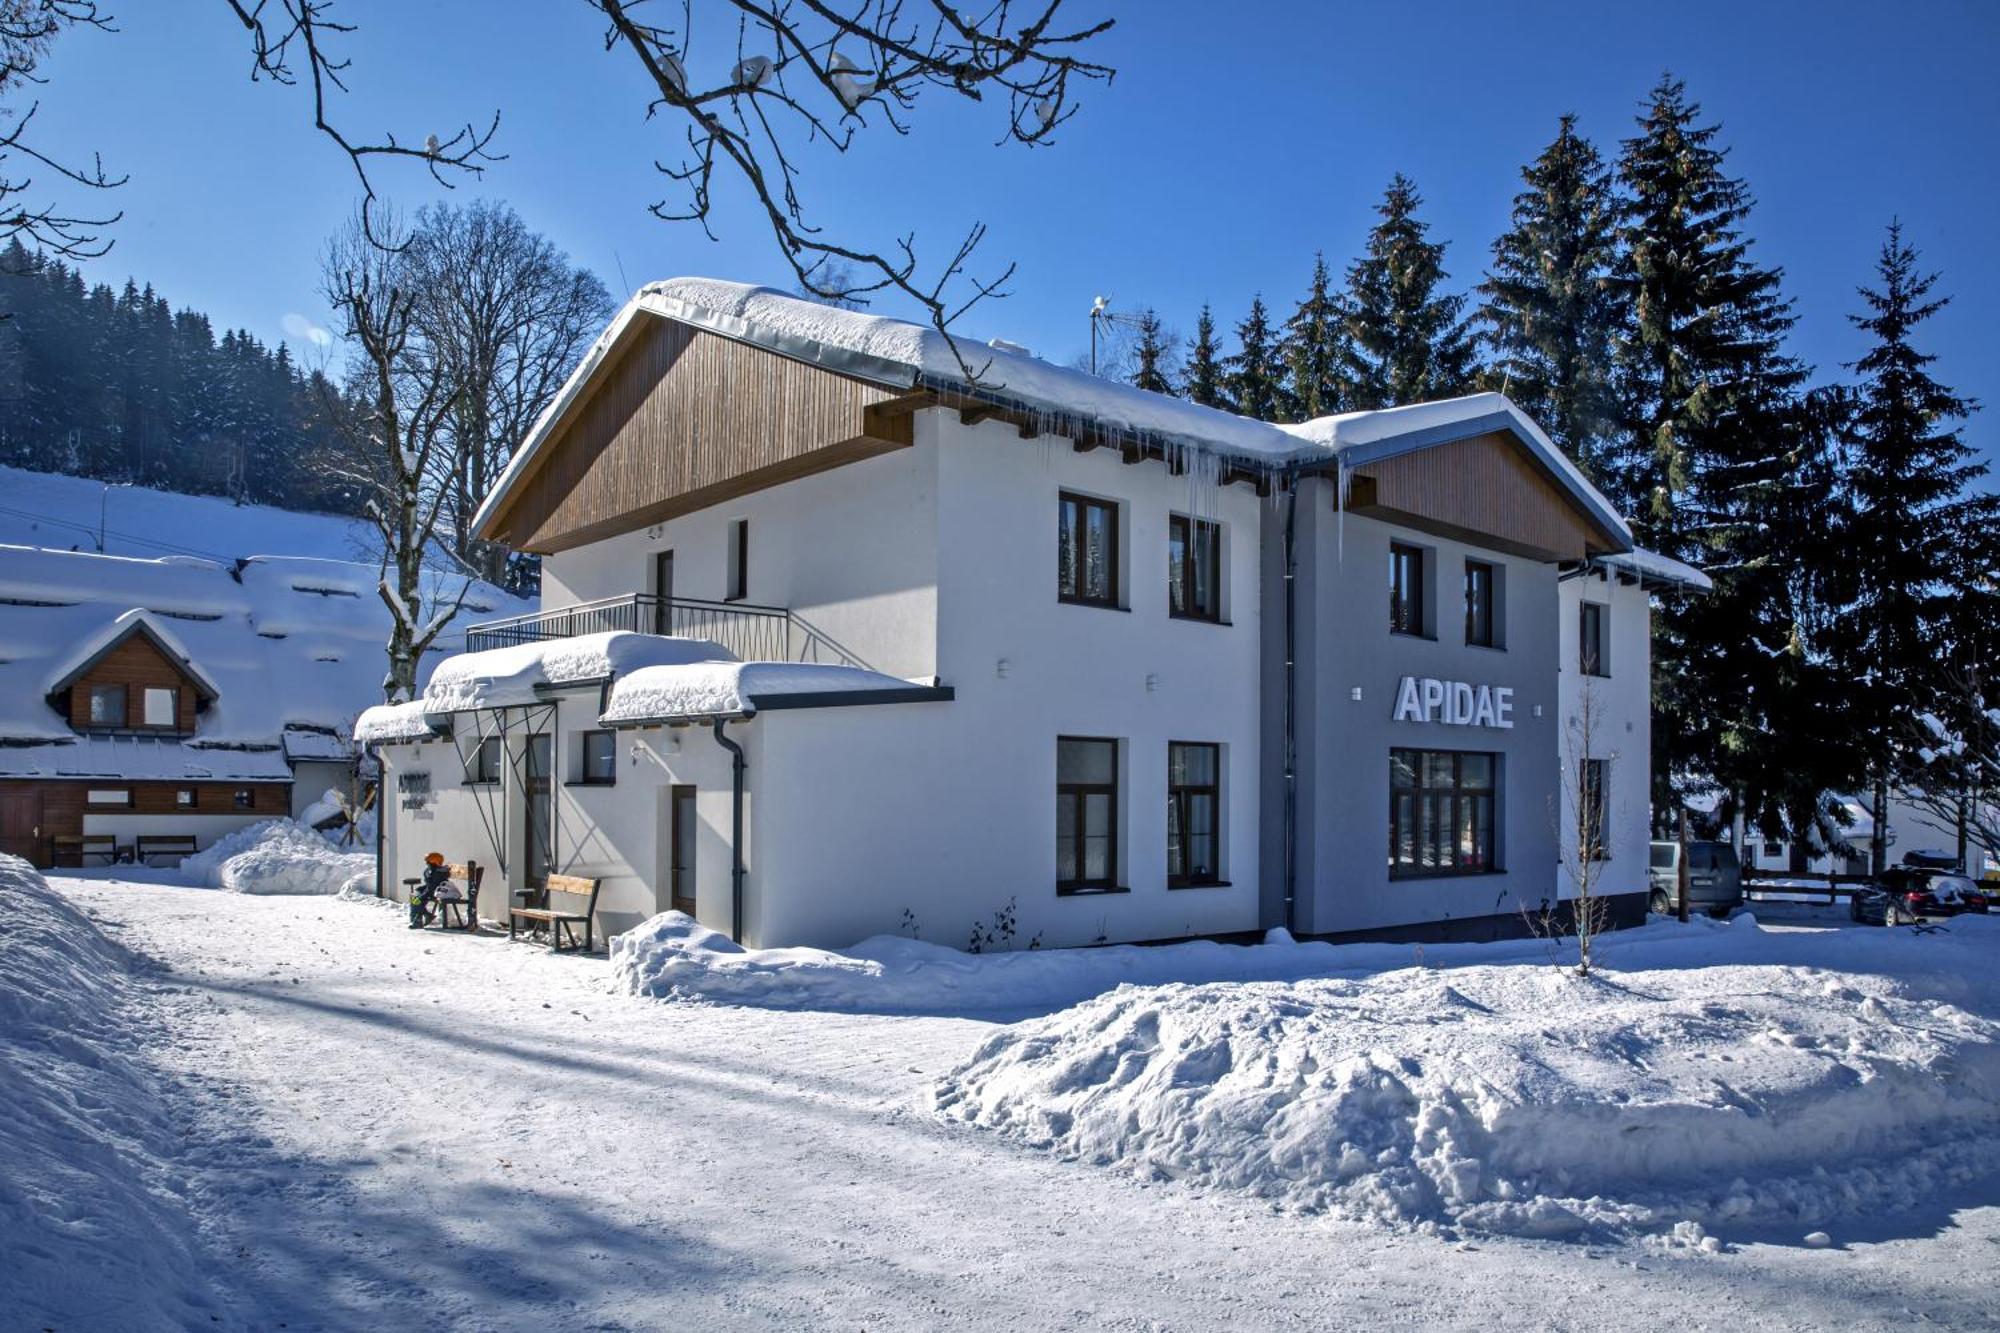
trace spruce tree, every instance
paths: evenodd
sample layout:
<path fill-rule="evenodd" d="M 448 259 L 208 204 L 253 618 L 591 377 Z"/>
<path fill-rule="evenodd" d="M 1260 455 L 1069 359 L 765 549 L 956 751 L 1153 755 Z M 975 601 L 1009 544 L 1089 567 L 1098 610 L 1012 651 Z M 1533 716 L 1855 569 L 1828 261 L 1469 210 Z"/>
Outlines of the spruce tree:
<path fill-rule="evenodd" d="M 1183 386 L 1183 396 L 1198 404 L 1226 409 L 1230 407 L 1223 368 L 1215 338 L 1215 327 L 1210 307 L 1205 303 L 1197 320 L 1195 338 L 1189 354 Z"/>
<path fill-rule="evenodd" d="M 1322 253 L 1317 254 L 1308 291 L 1286 323 L 1279 354 L 1285 368 L 1287 396 L 1298 420 L 1309 420 L 1345 410 L 1347 394 L 1342 376 L 1345 345 L 1344 313 L 1337 295 L 1332 289 L 1330 272 Z"/>
<path fill-rule="evenodd" d="M 1365 254 L 1348 269 L 1346 376 L 1352 386 L 1355 408 L 1377 408 L 1459 395 L 1471 389 L 1475 347 L 1468 321 L 1461 317 L 1466 298 L 1440 290 L 1448 275 L 1443 266 L 1445 243 L 1428 241 L 1428 225 L 1415 216 L 1422 202 L 1414 183 L 1400 173 L 1393 178 L 1378 209 L 1381 219 L 1370 234 Z"/>
<path fill-rule="evenodd" d="M 1971 489 L 1988 471 L 1961 437 L 1960 424 L 1977 406 L 1936 380 L 1928 370 L 1936 358 L 1914 344 L 1915 330 L 1947 305 L 1950 298 L 1932 295 L 1938 275 L 1919 270 L 1917 252 L 1903 240 L 1900 223 L 1892 222 L 1877 261 L 1878 286 L 1858 289 L 1867 311 L 1849 318 L 1872 339 L 1867 353 L 1850 367 L 1859 373 L 1847 443 L 1850 504 L 1839 542 L 1853 584 L 1841 642 L 1850 672 L 1867 687 L 1863 733 L 1880 742 L 1873 757 L 1880 780 L 1887 781 L 1899 741 L 1906 742 L 1921 712 L 1951 713 L 1948 665 L 1995 615 L 1995 596 L 1987 586 L 1992 566 L 1995 498 Z"/>
<path fill-rule="evenodd" d="M 1136 318 L 1137 344 L 1134 350 L 1135 366 L 1131 381 L 1136 387 L 1161 394 L 1171 394 L 1173 390 L 1167 371 L 1167 362 L 1173 352 L 1173 341 L 1165 332 L 1161 321 L 1152 307 L 1148 307 Z"/>
<path fill-rule="evenodd" d="M 1277 421 L 1285 416 L 1281 365 L 1273 339 L 1265 306 L 1258 294 L 1253 300 L 1247 317 L 1235 327 L 1240 350 L 1225 359 L 1228 388 L 1236 413 L 1264 421 Z"/>
<path fill-rule="evenodd" d="M 1619 416 L 1613 378 L 1613 347 L 1618 328 L 1619 305 L 1604 283 L 1616 258 L 1617 205 L 1611 175 L 1593 143 L 1575 133 L 1575 116 L 1562 116 L 1557 137 L 1521 174 L 1526 188 L 1515 196 L 1509 229 L 1496 240 L 1479 315 L 1494 358 L 1486 372 L 1487 383 L 1517 402 L 1591 478 L 1600 479 Z"/>
<path fill-rule="evenodd" d="M 1709 779 L 1740 800 L 1749 819 L 1765 827 L 1788 822 L 1855 773 L 1853 750 L 1837 744 L 1798 746 L 1802 727 L 1819 736 L 1843 707 L 1838 681 L 1809 641 L 1802 591 L 1817 584 L 1810 567 L 1826 557 L 1820 540 L 1834 513 L 1830 470 L 1818 465 L 1827 443 L 1801 393 L 1807 370 L 1782 349 L 1793 318 L 1778 271 L 1755 264 L 1742 225 L 1752 205 L 1747 186 L 1725 174 L 1718 125 L 1703 125 L 1681 82 L 1668 75 L 1656 86 L 1620 159 L 1622 254 L 1612 285 L 1630 313 L 1617 350 L 1625 407 L 1617 467 L 1606 470 L 1640 544 L 1710 570 L 1715 591 L 1700 597 L 1670 599 L 1654 617 L 1656 807 L 1664 813 L 1676 808 L 1675 776 Z"/>

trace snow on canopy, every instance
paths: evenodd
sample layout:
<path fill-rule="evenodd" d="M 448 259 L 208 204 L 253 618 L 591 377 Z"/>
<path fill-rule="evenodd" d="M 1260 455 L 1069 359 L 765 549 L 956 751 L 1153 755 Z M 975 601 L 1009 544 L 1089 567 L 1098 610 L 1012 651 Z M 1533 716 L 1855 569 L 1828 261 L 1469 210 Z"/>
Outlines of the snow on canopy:
<path fill-rule="evenodd" d="M 1638 576 L 1644 582 L 1667 584 L 1702 592 L 1712 591 L 1713 584 L 1709 576 L 1697 568 L 1657 552 L 1636 547 L 1630 551 L 1599 557 L 1600 563 L 1627 571 Z"/>
<path fill-rule="evenodd" d="M 421 699 L 425 713 L 435 715 L 546 702 L 546 690 L 601 681 L 643 668 L 732 659 L 728 650 L 710 641 L 618 631 L 608 631 L 456 655 L 437 665 Z"/>
<path fill-rule="evenodd" d="M 907 691 L 913 688 L 911 682 L 862 668 L 822 663 L 750 662 L 712 662 L 643 668 L 613 682 L 601 720 L 609 725 L 666 719 L 748 715 L 756 712 L 759 706 L 779 697 L 858 692 Z"/>
<path fill-rule="evenodd" d="M 182 556 L 147 559 L 0 545 L 0 776 L 75 776 L 205 780 L 287 780 L 287 759 L 345 759 L 351 718 L 380 696 L 389 623 L 370 564 L 264 555 L 230 563 Z M 80 663 L 139 623 L 154 631 L 216 697 L 199 713 L 190 738 L 78 736 L 47 696 Z M 460 615 L 516 614 L 531 607 L 493 587 L 474 583 Z M 465 580 L 439 574 L 426 596 L 456 597 Z M 456 645 L 447 637 L 435 646 L 439 656 Z"/>

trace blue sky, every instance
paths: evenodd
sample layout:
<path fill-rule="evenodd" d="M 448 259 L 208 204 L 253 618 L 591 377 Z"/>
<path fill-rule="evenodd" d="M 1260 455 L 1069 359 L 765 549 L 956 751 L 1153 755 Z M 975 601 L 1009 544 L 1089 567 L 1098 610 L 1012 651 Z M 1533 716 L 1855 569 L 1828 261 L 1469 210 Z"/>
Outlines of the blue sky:
<path fill-rule="evenodd" d="M 1359 249 L 1386 180 L 1399 169 L 1417 179 L 1457 286 L 1476 283 L 1527 162 L 1569 110 L 1610 155 L 1661 70 L 1672 69 L 1715 119 L 1759 202 L 1750 225 L 1763 261 L 1783 266 L 1801 318 L 1794 349 L 1828 378 L 1860 351 L 1847 320 L 1889 217 L 1899 215 L 1956 302 L 1929 330 L 1944 379 L 1993 405 L 1969 436 L 2000 458 L 2000 362 L 1989 326 L 1999 301 L 2000 85 L 2000 4 L 1915 0 L 1886 7 L 1837 0 L 1653 4 L 1196 4 L 1128 4 L 1098 51 L 1120 71 L 1048 149 L 995 148 L 999 111 L 930 97 L 906 139 L 876 126 L 846 158 L 807 152 L 804 191 L 814 218 L 836 233 L 885 245 L 907 230 L 935 261 L 974 220 L 989 223 L 984 272 L 1018 261 L 1012 296 L 967 315 L 964 332 L 1012 338 L 1062 362 L 1087 346 L 1090 298 L 1105 292 L 1122 308 L 1150 304 L 1184 331 L 1205 299 L 1231 324 L 1258 290 L 1281 312 L 1301 293 L 1317 248 L 1342 265 Z M 102 152 L 112 173 L 129 173 L 114 252 L 86 268 L 96 281 L 139 275 L 170 297 L 272 341 L 328 314 L 315 282 L 320 248 L 357 197 L 345 160 L 312 130 L 303 92 L 249 82 L 246 43 L 222 0 L 114 2 L 121 33 L 76 33 L 54 55 L 42 99 L 43 145 L 59 153 Z M 711 242 L 696 227 L 653 220 L 645 206 L 670 194 L 651 163 L 674 152 L 679 133 L 643 119 L 647 89 L 629 55 L 604 53 L 599 23 L 579 0 L 345 0 L 336 15 L 359 25 L 343 122 L 356 136 L 392 128 L 408 142 L 501 111 L 500 162 L 459 193 L 502 197 L 620 292 L 652 278 L 692 272 L 785 284 L 786 269 L 761 224 L 732 197 L 722 201 Z M 400 204 L 419 205 L 439 193 L 418 171 L 387 167 L 377 185 Z M 734 48 L 718 42 L 689 61 L 731 61 Z M 1072 0 L 1078 18 L 1122 7 Z"/>

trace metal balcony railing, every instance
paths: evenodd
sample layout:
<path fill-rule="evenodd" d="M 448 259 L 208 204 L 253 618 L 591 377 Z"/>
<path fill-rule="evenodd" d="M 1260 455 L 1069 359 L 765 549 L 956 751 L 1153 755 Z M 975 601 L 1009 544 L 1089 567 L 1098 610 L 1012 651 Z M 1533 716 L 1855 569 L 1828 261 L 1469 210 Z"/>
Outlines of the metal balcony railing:
<path fill-rule="evenodd" d="M 788 609 L 733 601 L 720 602 L 645 594 L 628 594 L 470 626 L 465 631 L 466 651 L 477 651 L 609 631 L 623 631 L 710 640 L 745 661 L 821 662 L 867 668 L 867 664 Z"/>

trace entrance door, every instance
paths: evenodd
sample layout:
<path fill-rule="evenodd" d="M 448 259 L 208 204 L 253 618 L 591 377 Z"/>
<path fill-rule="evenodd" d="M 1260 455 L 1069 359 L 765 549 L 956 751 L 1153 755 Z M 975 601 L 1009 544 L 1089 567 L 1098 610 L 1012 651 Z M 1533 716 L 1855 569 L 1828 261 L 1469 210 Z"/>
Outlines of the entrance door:
<path fill-rule="evenodd" d="M 36 788 L 0 790 L 0 854 L 19 856 L 38 866 L 44 865 L 43 842 L 41 835 L 42 811 L 41 792 Z"/>
<path fill-rule="evenodd" d="M 670 877 L 672 909 L 695 917 L 697 904 L 696 885 L 696 788 L 691 785 L 674 785 L 671 790 L 671 854 Z"/>
<path fill-rule="evenodd" d="M 552 860 L 552 743 L 549 734 L 535 734 L 528 738 L 524 787 L 526 820 L 524 886 L 538 890 L 544 889 Z"/>
<path fill-rule="evenodd" d="M 674 553 L 669 550 L 656 553 L 654 559 L 653 591 L 655 596 L 653 634 L 668 635 L 673 633 L 672 614 L 673 577 Z"/>

